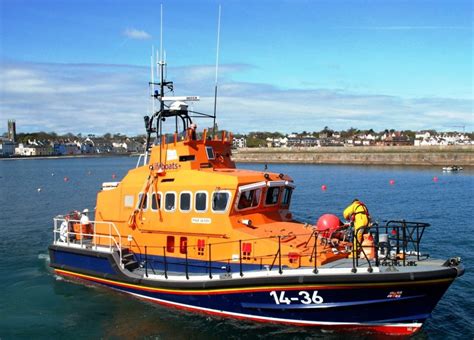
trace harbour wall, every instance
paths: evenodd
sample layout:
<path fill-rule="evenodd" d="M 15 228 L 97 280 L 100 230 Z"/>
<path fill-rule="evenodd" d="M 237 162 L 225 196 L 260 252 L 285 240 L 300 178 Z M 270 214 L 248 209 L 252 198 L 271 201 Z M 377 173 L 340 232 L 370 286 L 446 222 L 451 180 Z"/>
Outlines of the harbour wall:
<path fill-rule="evenodd" d="M 278 163 L 335 164 L 383 165 L 441 166 L 457 165 L 465 167 L 474 167 L 474 145 L 467 145 L 459 146 L 404 146 L 348 147 L 325 147 L 303 148 L 241 148 L 233 151 L 233 159 L 237 162 Z"/>

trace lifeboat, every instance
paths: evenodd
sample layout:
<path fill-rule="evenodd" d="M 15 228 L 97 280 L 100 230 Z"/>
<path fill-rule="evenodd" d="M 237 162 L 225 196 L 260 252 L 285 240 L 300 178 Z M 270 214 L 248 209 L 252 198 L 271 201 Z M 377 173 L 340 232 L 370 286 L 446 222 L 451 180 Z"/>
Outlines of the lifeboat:
<path fill-rule="evenodd" d="M 380 225 L 374 223 L 368 231 L 370 242 L 356 245 L 360 252 L 360 257 L 349 257 L 354 245 L 350 235 L 350 226 L 338 222 L 325 228 L 323 222 L 318 226 L 295 220 L 290 209 L 295 183 L 288 174 L 237 169 L 232 159 L 232 133 L 196 129 L 195 116 L 215 118 L 189 109 L 187 102 L 198 101 L 199 97 L 166 97 L 163 89 L 173 84 L 162 79 L 157 84 L 152 83 L 152 99 L 159 108 L 144 119 L 147 136 L 145 153 L 121 181 L 104 183 L 97 195 L 96 211 L 88 218 L 88 228 L 82 228 L 78 214 L 56 216 L 53 220 L 53 242 L 49 247 L 51 266 L 58 275 L 91 282 L 166 306 L 219 316 L 264 322 L 332 329 L 355 330 L 403 335 L 411 334 L 419 330 L 452 282 L 465 271 L 459 258 L 436 260 L 421 252 L 421 238 L 429 224 L 420 222 L 390 221 Z M 166 124 L 171 124 L 171 133 L 166 133 Z"/>

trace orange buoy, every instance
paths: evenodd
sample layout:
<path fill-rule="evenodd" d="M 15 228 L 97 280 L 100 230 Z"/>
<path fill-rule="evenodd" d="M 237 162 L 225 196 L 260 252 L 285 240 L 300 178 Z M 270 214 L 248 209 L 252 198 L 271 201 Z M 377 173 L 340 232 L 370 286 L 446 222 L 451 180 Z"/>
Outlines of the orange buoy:
<path fill-rule="evenodd" d="M 391 179 L 389 182 L 390 185 L 394 185 L 395 184 L 395 180 Z"/>
<path fill-rule="evenodd" d="M 327 186 L 323 184 L 321 187 L 322 192 L 323 191 L 326 191 L 327 190 Z"/>
<path fill-rule="evenodd" d="M 339 218 L 336 215 L 332 214 L 323 214 L 318 220 L 316 224 L 316 230 L 321 231 L 327 231 L 328 236 L 329 235 L 331 234 L 341 226 L 341 222 Z"/>

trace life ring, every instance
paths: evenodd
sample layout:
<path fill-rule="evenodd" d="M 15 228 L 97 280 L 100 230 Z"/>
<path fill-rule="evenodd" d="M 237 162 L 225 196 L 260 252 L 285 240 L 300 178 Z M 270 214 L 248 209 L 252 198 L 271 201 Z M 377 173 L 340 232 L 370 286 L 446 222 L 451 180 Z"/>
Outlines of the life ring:
<path fill-rule="evenodd" d="M 68 234 L 68 223 L 67 221 L 63 221 L 60 226 L 59 230 L 59 234 L 60 234 L 59 238 L 61 242 L 66 242 Z"/>

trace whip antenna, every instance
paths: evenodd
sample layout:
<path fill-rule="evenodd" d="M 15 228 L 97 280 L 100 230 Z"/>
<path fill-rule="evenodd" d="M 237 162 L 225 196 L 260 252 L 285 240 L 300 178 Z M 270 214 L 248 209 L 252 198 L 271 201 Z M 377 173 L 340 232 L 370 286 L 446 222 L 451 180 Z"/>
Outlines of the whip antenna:
<path fill-rule="evenodd" d="M 215 132 L 216 126 L 216 114 L 217 98 L 218 78 L 219 53 L 220 41 L 220 32 L 221 12 L 221 5 L 219 5 L 218 19 L 217 36 L 217 43 L 216 56 L 215 77 L 215 84 L 214 103 L 213 124 L 213 136 L 215 136 L 216 130 Z"/>
<path fill-rule="evenodd" d="M 163 57 L 163 3 L 160 6 L 160 56 L 159 67 L 160 73 L 159 71 L 160 81 L 160 116 L 163 112 L 164 108 L 164 102 L 162 99 L 164 95 L 164 77 L 163 70 L 164 66 Z M 163 147 L 162 128 L 162 124 L 158 123 L 159 127 L 159 131 L 158 131 L 160 139 L 160 151 L 159 155 L 160 169 L 162 165 L 162 151 Z"/>
<path fill-rule="evenodd" d="M 160 7 L 160 60 L 162 60 L 163 54 L 162 55 L 163 51 L 163 4 L 161 4 Z"/>

